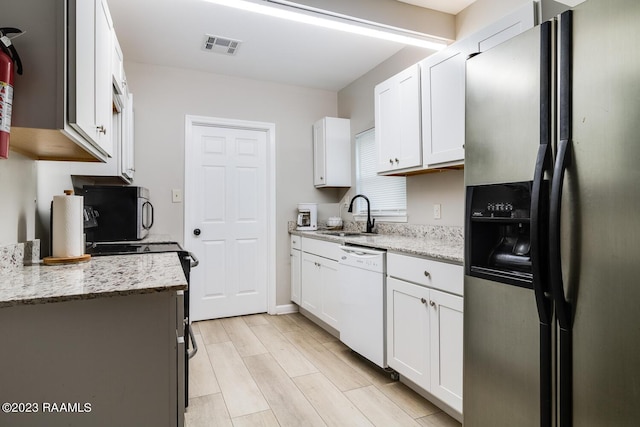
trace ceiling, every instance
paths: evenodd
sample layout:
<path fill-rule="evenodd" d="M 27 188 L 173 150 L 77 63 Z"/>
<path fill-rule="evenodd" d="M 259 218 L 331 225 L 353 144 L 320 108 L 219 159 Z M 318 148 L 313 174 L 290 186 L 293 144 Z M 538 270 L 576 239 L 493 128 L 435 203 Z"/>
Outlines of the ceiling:
<path fill-rule="evenodd" d="M 465 8 L 471 4 L 475 2 L 475 0 L 397 0 L 399 1 L 410 4 L 444 12 L 455 15 Z"/>
<path fill-rule="evenodd" d="M 213 4 L 199 0 L 108 0 L 116 32 L 126 61 L 185 68 L 213 73 L 336 91 L 341 89 L 405 47 L 400 44 L 324 29 Z M 241 44 L 235 55 L 231 56 L 201 50 L 205 34 L 240 40 Z M 450 13 L 467 5 L 474 0 L 401 0 Z M 425 56 L 432 52 L 425 50 Z"/>

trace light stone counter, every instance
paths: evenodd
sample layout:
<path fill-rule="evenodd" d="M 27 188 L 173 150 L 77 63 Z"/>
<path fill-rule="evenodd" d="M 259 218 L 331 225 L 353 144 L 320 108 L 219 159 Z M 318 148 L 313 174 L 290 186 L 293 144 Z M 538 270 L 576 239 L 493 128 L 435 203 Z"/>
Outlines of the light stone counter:
<path fill-rule="evenodd" d="M 348 236 L 342 237 L 323 234 L 321 230 L 317 232 L 295 230 L 295 226 L 288 228 L 291 234 L 345 244 L 356 245 L 374 248 L 385 249 L 389 251 L 410 255 L 430 258 L 436 260 L 462 265 L 464 260 L 464 244 L 461 227 L 410 226 L 397 226 L 393 229 L 387 225 L 388 230 L 382 227 L 380 234 L 372 234 L 357 236 Z M 346 224 L 345 231 L 360 231 L 350 224 Z"/>
<path fill-rule="evenodd" d="M 76 264 L 50 265 L 36 264 L 32 265 L 5 267 L 0 276 L 0 307 L 28 304 L 35 304 L 121 295 L 128 295 L 187 289 L 187 284 L 177 253 L 149 254 L 92 257 L 90 261 Z"/>

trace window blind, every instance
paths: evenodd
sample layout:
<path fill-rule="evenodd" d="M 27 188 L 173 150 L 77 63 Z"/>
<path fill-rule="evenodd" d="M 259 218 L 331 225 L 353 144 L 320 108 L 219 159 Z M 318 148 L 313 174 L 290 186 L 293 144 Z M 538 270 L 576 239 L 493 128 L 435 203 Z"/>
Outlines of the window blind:
<path fill-rule="evenodd" d="M 377 155 L 375 141 L 375 129 L 370 129 L 355 136 L 356 166 L 356 188 L 357 194 L 362 194 L 369 198 L 371 205 L 371 213 L 376 216 L 401 217 L 406 217 L 406 178 L 402 177 L 377 175 Z M 361 198 L 357 198 L 354 214 L 359 215 L 366 215 L 367 211 L 366 202 Z"/>

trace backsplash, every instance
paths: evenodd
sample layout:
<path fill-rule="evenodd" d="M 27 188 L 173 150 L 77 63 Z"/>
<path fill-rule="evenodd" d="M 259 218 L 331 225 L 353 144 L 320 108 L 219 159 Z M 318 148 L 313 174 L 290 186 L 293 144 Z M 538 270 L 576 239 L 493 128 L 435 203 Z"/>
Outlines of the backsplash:
<path fill-rule="evenodd" d="M 40 261 L 40 244 L 39 239 L 37 239 L 23 243 L 19 243 L 2 246 L 0 246 L 0 273 L 9 271 L 17 268 L 21 268 L 25 265 Z"/>
<path fill-rule="evenodd" d="M 400 223 L 382 223 L 376 223 L 374 230 L 379 234 L 386 235 L 395 235 L 419 238 L 427 238 L 435 240 L 447 241 L 453 244 L 463 244 L 464 238 L 463 227 L 455 226 L 445 226 L 423 225 Z M 364 232 L 367 225 L 363 222 L 345 221 L 342 228 L 346 231 L 353 231 Z M 288 230 L 292 231 L 296 230 L 296 225 L 295 221 L 288 221 Z M 322 221 L 318 221 L 318 230 L 327 229 L 326 223 Z"/>

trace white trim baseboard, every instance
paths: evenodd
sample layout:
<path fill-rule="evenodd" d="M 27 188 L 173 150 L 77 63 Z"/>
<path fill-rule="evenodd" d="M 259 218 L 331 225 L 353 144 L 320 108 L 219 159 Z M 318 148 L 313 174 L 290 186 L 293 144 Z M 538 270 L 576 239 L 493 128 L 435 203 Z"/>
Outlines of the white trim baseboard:
<path fill-rule="evenodd" d="M 293 303 L 289 304 L 279 305 L 275 306 L 274 312 L 269 314 L 281 315 L 282 314 L 289 314 L 299 312 L 299 310 L 298 305 L 297 305 Z"/>

